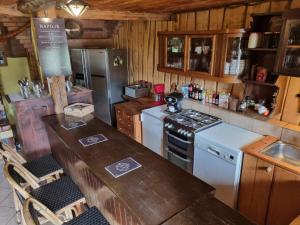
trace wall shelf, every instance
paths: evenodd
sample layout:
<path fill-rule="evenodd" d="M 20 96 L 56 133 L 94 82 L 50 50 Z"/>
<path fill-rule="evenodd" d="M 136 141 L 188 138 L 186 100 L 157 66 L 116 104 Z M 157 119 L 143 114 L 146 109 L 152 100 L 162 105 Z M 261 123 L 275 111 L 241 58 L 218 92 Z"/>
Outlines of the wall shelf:
<path fill-rule="evenodd" d="M 246 80 L 243 81 L 247 84 L 253 84 L 267 86 L 273 87 L 277 87 L 277 85 L 270 83 L 258 81 Z"/>
<path fill-rule="evenodd" d="M 158 71 L 167 73 L 171 73 L 181 75 L 190 76 L 194 78 L 198 78 L 200 79 L 207 80 L 224 83 L 232 83 L 230 84 L 238 83 L 242 83 L 242 79 L 241 81 L 237 76 L 225 76 L 221 77 L 217 76 L 211 76 L 203 74 L 204 75 L 197 73 L 199 72 L 193 72 L 191 71 L 185 72 L 181 70 L 174 71 L 174 68 L 170 69 L 162 67 L 158 67 Z"/>
<path fill-rule="evenodd" d="M 277 51 L 277 49 L 273 48 L 275 49 L 271 48 L 249 48 L 246 50 L 250 51 L 254 51 L 259 52 L 259 51 L 264 52 L 272 52 L 276 53 Z"/>

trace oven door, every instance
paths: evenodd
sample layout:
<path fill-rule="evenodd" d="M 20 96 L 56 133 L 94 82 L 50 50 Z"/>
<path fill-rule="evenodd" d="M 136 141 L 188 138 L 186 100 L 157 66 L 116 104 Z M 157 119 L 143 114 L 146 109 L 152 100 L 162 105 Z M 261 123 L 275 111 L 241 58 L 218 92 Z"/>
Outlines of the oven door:
<path fill-rule="evenodd" d="M 166 147 L 165 150 L 166 159 L 179 167 L 187 171 L 192 174 L 193 172 L 193 159 L 184 154 L 181 153 L 170 147 Z"/>
<path fill-rule="evenodd" d="M 189 138 L 171 130 L 165 129 L 164 132 L 164 157 L 171 162 L 176 165 L 192 174 L 193 172 L 194 147 L 193 138 Z"/>

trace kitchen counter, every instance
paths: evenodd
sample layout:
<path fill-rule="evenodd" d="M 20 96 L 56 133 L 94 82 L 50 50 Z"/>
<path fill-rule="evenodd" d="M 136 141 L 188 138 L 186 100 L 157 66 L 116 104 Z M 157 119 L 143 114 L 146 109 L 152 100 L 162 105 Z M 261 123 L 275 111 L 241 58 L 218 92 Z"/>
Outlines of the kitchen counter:
<path fill-rule="evenodd" d="M 215 210 L 214 207 L 207 207 L 208 211 L 199 210 L 195 204 L 200 204 L 208 205 L 208 203 L 201 202 L 201 200 L 210 202 L 218 200 L 210 200 L 214 191 L 212 187 L 174 165 L 118 131 L 92 116 L 84 118 L 88 125 L 79 128 L 67 131 L 61 127 L 61 124 L 73 119 L 63 115 L 54 115 L 48 116 L 43 119 L 47 126 L 47 130 L 52 149 L 52 153 L 78 186 L 85 196 L 89 204 L 98 207 L 111 224 L 162 224 L 166 222 L 168 224 L 180 224 L 178 223 L 168 223 L 167 221 L 177 221 L 176 217 L 184 216 L 188 214 L 196 219 L 204 217 L 208 221 L 213 219 Z M 113 178 L 104 168 L 104 167 L 128 157 L 132 157 L 143 166 L 118 178 Z M 233 221 L 229 224 L 249 224 L 244 223 L 245 219 L 234 211 L 222 204 L 215 213 L 223 217 L 222 211 L 227 212 L 226 221 Z M 85 148 L 79 144 L 78 139 L 100 133 L 104 134 L 109 140 L 92 146 Z M 215 225 L 224 223 L 220 221 L 219 223 L 214 223 Z M 200 224 L 196 222 L 194 224 Z"/>
<path fill-rule="evenodd" d="M 232 209 L 216 199 L 208 196 L 203 199 L 196 202 L 191 206 L 179 213 L 169 220 L 162 225 L 223 225 L 228 224 L 232 225 L 235 224 L 248 225 L 252 225 L 254 224 L 242 216 L 236 211 L 233 211 Z"/>
<path fill-rule="evenodd" d="M 88 125 L 72 130 L 68 131 L 62 128 L 61 124 L 66 122 L 69 117 L 62 115 L 44 117 L 44 122 L 47 124 L 49 137 L 53 154 L 64 168 L 71 176 L 86 196 L 90 196 L 91 192 L 99 192 L 97 199 L 90 197 L 88 201 L 92 204 L 98 206 L 112 224 L 125 224 L 123 220 L 119 221 L 117 217 L 110 212 L 107 201 L 108 196 L 113 196 L 120 201 L 120 203 L 128 215 L 139 224 L 161 224 L 169 218 L 193 204 L 196 200 L 213 193 L 214 189 L 212 187 L 177 167 L 161 157 L 153 153 L 143 146 L 119 132 L 112 127 L 95 118 L 86 119 Z M 123 176 L 116 179 L 107 172 L 104 167 L 128 157 L 132 157 L 143 166 L 142 167 Z M 100 133 L 104 134 L 109 140 L 86 148 L 79 144 L 78 139 Z M 85 165 L 89 172 L 88 178 L 83 182 L 83 172 L 80 165 Z M 105 188 L 105 193 L 101 193 L 101 189 L 94 188 L 96 182 L 101 182 Z"/>
<path fill-rule="evenodd" d="M 29 101 L 33 101 L 40 100 L 47 101 L 47 100 L 52 97 L 48 95 L 48 92 L 44 93 L 40 98 L 34 96 L 33 94 L 29 96 L 31 97 L 25 100 L 21 94 L 22 93 L 14 93 L 6 95 L 5 96 L 6 99 L 8 103 L 11 103 L 16 104 L 21 103 L 24 101 L 28 102 Z M 85 87 L 75 86 L 74 85 L 71 92 L 67 93 L 67 96 L 69 101 L 73 99 L 74 97 L 75 96 L 79 94 L 84 94 L 92 92 L 92 90 L 84 88 Z"/>
<path fill-rule="evenodd" d="M 142 110 L 153 107 L 161 105 L 161 103 L 160 102 L 156 102 L 150 97 L 132 98 L 131 98 L 124 96 L 124 99 L 128 101 L 121 103 L 115 105 L 116 109 L 120 109 L 125 112 L 129 115 L 135 115 L 140 114 Z"/>
<path fill-rule="evenodd" d="M 21 95 L 17 94 L 7 95 L 6 99 L 9 104 L 13 113 L 13 117 L 15 121 L 17 132 L 17 142 L 21 144 L 22 152 L 27 160 L 32 160 L 48 154 L 50 153 L 50 146 L 47 135 L 46 131 L 45 126 L 41 118 L 44 116 L 49 115 L 55 114 L 54 105 L 53 101 L 51 96 L 42 96 L 41 98 L 37 98 L 33 96 L 29 99 L 23 99 Z M 79 103 L 77 102 L 93 104 L 92 94 L 92 90 L 80 87 L 75 86 L 72 90 L 67 96 L 68 100 L 68 104 Z"/>
<path fill-rule="evenodd" d="M 144 109 L 142 112 L 151 116 L 162 121 L 163 121 L 164 118 L 168 115 L 170 115 L 166 112 L 167 108 L 167 105 L 166 104 L 164 105 L 158 106 L 147 109 Z"/>
<path fill-rule="evenodd" d="M 266 136 L 260 140 L 249 145 L 244 147 L 242 150 L 244 152 L 248 154 L 268 162 L 280 167 L 288 170 L 295 173 L 300 174 L 300 167 L 294 166 L 290 164 L 279 160 L 269 156 L 263 154 L 260 152 L 270 145 L 278 141 L 278 138 L 271 136 Z"/>

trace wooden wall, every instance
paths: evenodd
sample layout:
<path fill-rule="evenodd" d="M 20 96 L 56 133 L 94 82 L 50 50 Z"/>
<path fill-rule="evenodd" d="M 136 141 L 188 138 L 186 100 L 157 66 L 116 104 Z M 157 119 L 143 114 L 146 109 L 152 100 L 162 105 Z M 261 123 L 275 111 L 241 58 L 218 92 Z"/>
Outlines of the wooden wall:
<path fill-rule="evenodd" d="M 125 48 L 128 50 L 129 66 L 129 84 L 139 80 L 146 80 L 154 84 L 159 83 L 165 83 L 166 91 L 169 91 L 171 83 L 175 82 L 180 85 L 190 83 L 192 78 L 179 75 L 160 72 L 157 71 L 158 57 L 158 40 L 157 31 L 196 30 L 209 30 L 227 28 L 249 28 L 251 19 L 250 14 L 256 12 L 269 12 L 282 11 L 289 8 L 300 8 L 300 0 L 292 0 L 288 1 L 267 1 L 254 6 L 242 6 L 231 8 L 223 8 L 177 14 L 177 21 L 146 21 L 142 22 L 138 21 L 127 21 L 122 24 L 117 35 L 114 36 L 113 44 L 115 48 Z M 243 84 L 236 84 L 234 85 L 196 79 L 195 82 L 203 85 L 206 89 L 223 91 L 222 90 L 230 91 L 237 96 L 241 96 L 243 89 Z"/>

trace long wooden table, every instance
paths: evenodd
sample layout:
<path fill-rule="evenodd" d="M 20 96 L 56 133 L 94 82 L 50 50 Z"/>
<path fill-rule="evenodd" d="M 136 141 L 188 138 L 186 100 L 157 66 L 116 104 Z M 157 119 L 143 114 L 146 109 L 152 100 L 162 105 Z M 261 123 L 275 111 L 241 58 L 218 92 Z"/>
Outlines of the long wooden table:
<path fill-rule="evenodd" d="M 74 181 L 86 197 L 89 204 L 97 206 L 111 224 L 145 224 L 154 225 L 166 223 L 175 216 L 179 216 L 191 207 L 213 197 L 214 188 L 184 171 L 148 149 L 94 117 L 84 118 L 88 125 L 71 130 L 66 130 L 60 126 L 62 124 L 75 119 L 64 115 L 53 115 L 44 118 L 50 142 L 53 155 L 63 167 L 67 174 L 71 176 Z M 132 157 L 143 166 L 142 167 L 116 179 L 106 171 L 104 167 L 128 157 Z M 84 147 L 79 143 L 78 139 L 99 133 L 104 134 L 109 140 L 89 147 Z M 234 224 L 247 224 L 245 219 L 237 213 L 230 209 L 225 209 L 233 213 L 227 217 L 234 218 L 241 223 L 231 223 Z M 223 204 L 222 207 L 227 208 Z"/>

